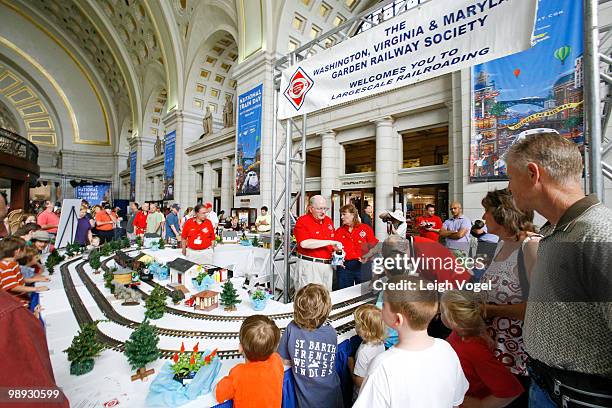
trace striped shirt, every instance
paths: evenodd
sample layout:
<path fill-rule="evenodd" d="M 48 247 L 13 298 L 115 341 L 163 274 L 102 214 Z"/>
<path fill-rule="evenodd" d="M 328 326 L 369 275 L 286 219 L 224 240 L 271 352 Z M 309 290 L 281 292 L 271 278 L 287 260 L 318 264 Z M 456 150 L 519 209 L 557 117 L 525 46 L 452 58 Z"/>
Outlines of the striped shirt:
<path fill-rule="evenodd" d="M 24 284 L 24 280 L 23 276 L 20 271 L 20 267 L 18 263 L 14 261 L 10 261 L 2 260 L 0 263 L 0 288 L 7 291 L 17 286 Z"/>

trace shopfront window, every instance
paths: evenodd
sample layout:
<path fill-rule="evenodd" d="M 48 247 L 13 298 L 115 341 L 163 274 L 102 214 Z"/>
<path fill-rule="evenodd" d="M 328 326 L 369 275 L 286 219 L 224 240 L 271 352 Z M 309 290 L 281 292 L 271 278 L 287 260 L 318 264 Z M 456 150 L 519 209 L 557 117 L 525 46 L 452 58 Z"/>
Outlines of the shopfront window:
<path fill-rule="evenodd" d="M 306 151 L 306 178 L 313 177 L 321 177 L 321 149 L 315 149 L 317 150 Z"/>
<path fill-rule="evenodd" d="M 403 144 L 403 168 L 408 168 L 447 164 L 448 160 L 448 143 L 449 139 L 448 130 L 448 126 L 441 126 L 402 134 Z"/>
<path fill-rule="evenodd" d="M 368 140 L 344 145 L 345 151 L 345 173 L 347 174 L 368 172 L 375 171 L 376 157 L 376 145 L 375 140 Z"/>

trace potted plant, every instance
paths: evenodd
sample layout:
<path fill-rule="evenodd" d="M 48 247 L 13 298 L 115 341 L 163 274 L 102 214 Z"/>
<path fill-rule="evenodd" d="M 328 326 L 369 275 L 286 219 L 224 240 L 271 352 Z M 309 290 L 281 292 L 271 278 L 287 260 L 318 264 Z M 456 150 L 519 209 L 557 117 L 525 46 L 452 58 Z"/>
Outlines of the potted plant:
<path fill-rule="evenodd" d="M 270 297 L 270 296 L 265 290 L 261 289 L 257 289 L 251 294 L 251 298 L 253 310 L 258 311 L 264 310 L 266 306 L 267 302 L 267 301 Z"/>
<path fill-rule="evenodd" d="M 96 338 L 98 321 L 86 324 L 80 329 L 78 334 L 73 339 L 70 347 L 63 351 L 68 354 L 68 359 L 71 363 L 70 368 L 70 374 L 75 375 L 81 375 L 91 371 L 94 366 L 94 357 L 98 356 L 103 349 L 102 345 L 98 343 Z"/>
<path fill-rule="evenodd" d="M 172 358 L 174 364 L 170 365 L 174 375 L 173 379 L 179 382 L 184 386 L 190 383 L 197 373 L 202 367 L 210 364 L 216 356 L 218 350 L 215 350 L 205 356 L 198 352 L 198 348 L 199 342 L 195 345 L 191 353 L 185 353 L 185 347 L 183 342 L 181 345 L 180 353 L 175 353 Z"/>

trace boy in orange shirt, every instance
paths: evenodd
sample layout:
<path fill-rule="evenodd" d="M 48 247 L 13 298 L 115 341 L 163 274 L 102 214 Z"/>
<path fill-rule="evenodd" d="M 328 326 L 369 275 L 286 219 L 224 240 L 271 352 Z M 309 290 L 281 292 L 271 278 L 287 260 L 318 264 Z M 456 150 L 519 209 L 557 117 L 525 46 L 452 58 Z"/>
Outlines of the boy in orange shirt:
<path fill-rule="evenodd" d="M 219 403 L 232 398 L 234 408 L 243 408 L 248 407 L 259 408 L 263 407 L 272 408 L 281 408 L 284 368 L 280 356 L 276 351 L 280 338 L 280 331 L 274 322 L 266 316 L 260 315 L 253 315 L 244 320 L 239 333 L 239 351 L 245 355 L 246 363 L 238 365 L 231 369 L 228 376 L 224 377 L 217 385 L 216 392 L 216 398 Z"/>

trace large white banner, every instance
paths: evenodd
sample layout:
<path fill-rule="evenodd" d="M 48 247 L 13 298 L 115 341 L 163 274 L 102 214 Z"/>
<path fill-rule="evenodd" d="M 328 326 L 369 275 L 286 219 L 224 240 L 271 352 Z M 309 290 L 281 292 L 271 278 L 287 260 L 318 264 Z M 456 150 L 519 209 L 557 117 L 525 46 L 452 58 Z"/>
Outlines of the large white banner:
<path fill-rule="evenodd" d="M 412 9 L 365 32 L 318 54 L 283 71 L 281 86 L 282 95 L 279 99 L 278 118 L 284 119 L 408 85 L 528 49 L 531 45 L 538 0 L 432 0 L 422 6 Z"/>

